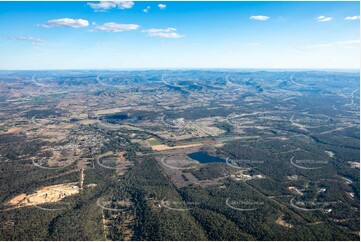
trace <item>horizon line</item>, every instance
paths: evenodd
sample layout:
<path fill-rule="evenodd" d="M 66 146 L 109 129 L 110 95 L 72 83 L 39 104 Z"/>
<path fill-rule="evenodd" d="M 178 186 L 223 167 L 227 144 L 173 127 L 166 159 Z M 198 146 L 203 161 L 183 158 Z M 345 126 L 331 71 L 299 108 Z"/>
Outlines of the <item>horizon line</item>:
<path fill-rule="evenodd" d="M 143 71 L 149 71 L 153 70 L 157 71 L 164 70 L 225 70 L 223 71 L 232 70 L 290 70 L 303 71 L 307 70 L 320 71 L 361 71 L 361 68 L 269 68 L 265 67 L 259 68 L 238 68 L 234 67 L 230 68 L 218 67 L 213 67 L 209 68 L 205 67 L 199 67 L 191 68 L 193 67 L 177 68 L 169 68 L 166 67 L 162 68 L 87 68 L 65 69 L 67 68 L 61 69 L 50 69 L 52 68 L 46 69 L 0 69 L 0 72 L 7 71 L 138 71 L 136 70 Z"/>

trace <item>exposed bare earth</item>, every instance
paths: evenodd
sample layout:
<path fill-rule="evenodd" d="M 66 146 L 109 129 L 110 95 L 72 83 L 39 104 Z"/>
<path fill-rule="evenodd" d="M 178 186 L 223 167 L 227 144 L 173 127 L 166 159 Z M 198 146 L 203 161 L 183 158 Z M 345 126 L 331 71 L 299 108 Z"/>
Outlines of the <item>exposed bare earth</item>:
<path fill-rule="evenodd" d="M 201 143 L 194 143 L 196 144 L 181 145 L 175 146 L 159 145 L 152 146 L 152 149 L 156 151 L 162 151 L 166 150 L 179 149 L 193 147 L 200 146 L 204 145 Z"/>
<path fill-rule="evenodd" d="M 279 217 L 276 221 L 276 223 L 287 228 L 292 228 L 293 226 L 292 224 L 288 223 L 283 219 L 283 215 Z"/>
<path fill-rule="evenodd" d="M 4 133 L 9 134 L 19 133 L 22 129 L 23 128 L 15 127 L 13 128 L 11 128 L 7 130 L 8 131 Z"/>
<path fill-rule="evenodd" d="M 359 162 L 355 162 L 349 161 L 349 163 L 351 166 L 351 168 L 356 168 L 360 169 L 360 163 Z"/>
<path fill-rule="evenodd" d="M 15 197 L 8 202 L 8 205 L 17 207 L 21 207 L 32 206 L 47 203 L 52 203 L 57 202 L 69 196 L 79 193 L 78 183 L 65 183 L 67 184 L 62 184 L 50 186 L 45 187 L 41 188 L 32 194 L 26 195 L 28 194 L 21 194 Z"/>

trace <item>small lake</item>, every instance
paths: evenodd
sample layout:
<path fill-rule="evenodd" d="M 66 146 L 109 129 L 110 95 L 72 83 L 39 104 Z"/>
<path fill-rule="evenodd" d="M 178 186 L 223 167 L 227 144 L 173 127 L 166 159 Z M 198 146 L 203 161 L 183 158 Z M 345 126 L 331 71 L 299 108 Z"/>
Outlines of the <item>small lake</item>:
<path fill-rule="evenodd" d="M 208 154 L 198 151 L 200 152 L 196 152 L 188 154 L 187 155 L 188 157 L 197 161 L 200 163 L 208 163 L 217 162 L 221 162 L 225 163 L 226 162 L 225 160 L 218 157 L 208 155 Z"/>

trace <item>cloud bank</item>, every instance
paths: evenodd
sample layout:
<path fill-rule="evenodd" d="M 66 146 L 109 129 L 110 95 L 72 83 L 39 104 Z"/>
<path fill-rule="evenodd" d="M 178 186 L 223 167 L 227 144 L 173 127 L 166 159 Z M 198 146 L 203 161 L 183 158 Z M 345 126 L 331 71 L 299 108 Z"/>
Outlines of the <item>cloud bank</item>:
<path fill-rule="evenodd" d="M 89 25 L 89 23 L 87 20 L 79 19 L 64 18 L 60 19 L 50 20 L 45 23 L 40 25 L 40 26 L 45 28 L 60 27 L 80 28 L 81 28 L 90 26 Z"/>
<path fill-rule="evenodd" d="M 138 29 L 140 26 L 136 24 L 121 24 L 113 22 L 108 22 L 110 23 L 104 23 L 106 24 L 96 26 L 94 30 L 90 31 L 93 32 L 97 31 L 114 32 L 121 32 L 125 31 L 134 30 Z"/>
<path fill-rule="evenodd" d="M 361 19 L 360 18 L 360 16 L 347 16 L 347 18 L 346 16 L 344 20 L 353 21 Z"/>
<path fill-rule="evenodd" d="M 176 29 L 174 28 L 169 28 L 165 29 L 148 29 L 141 31 L 147 33 L 148 35 L 152 37 L 169 38 L 174 38 L 176 39 L 184 37 L 184 35 L 179 35 L 181 34 L 176 33 Z"/>
<path fill-rule="evenodd" d="M 269 19 L 271 17 L 262 15 L 258 15 L 256 16 L 250 16 L 249 19 L 252 20 L 261 21 L 265 21 Z"/>
<path fill-rule="evenodd" d="M 133 7 L 134 6 L 134 2 L 132 1 L 101 1 L 98 3 L 87 3 L 88 7 L 89 6 L 97 12 L 104 12 L 110 9 L 116 8 L 119 9 L 129 9 Z"/>
<path fill-rule="evenodd" d="M 47 41 L 44 39 L 32 37 L 9 37 L 8 39 L 20 41 L 27 41 L 35 43 L 39 43 Z"/>
<path fill-rule="evenodd" d="M 327 22 L 332 20 L 332 17 L 319 16 L 317 19 L 318 22 Z"/>
<path fill-rule="evenodd" d="M 163 10 L 166 9 L 166 5 L 164 4 L 158 4 L 158 7 Z"/>

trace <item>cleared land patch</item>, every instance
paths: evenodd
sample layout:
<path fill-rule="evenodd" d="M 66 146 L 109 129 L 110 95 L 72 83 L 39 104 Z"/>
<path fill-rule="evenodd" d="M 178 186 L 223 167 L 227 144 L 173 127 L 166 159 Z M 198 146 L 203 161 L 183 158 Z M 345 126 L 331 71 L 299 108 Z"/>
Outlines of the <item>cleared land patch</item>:
<path fill-rule="evenodd" d="M 8 202 L 8 205 L 18 207 L 22 207 L 38 205 L 48 203 L 54 203 L 60 201 L 66 197 L 73 195 L 78 194 L 80 189 L 77 182 L 73 183 L 60 184 L 51 186 L 47 186 L 39 189 L 35 192 L 29 195 L 25 194 L 21 194 L 15 197 Z"/>

